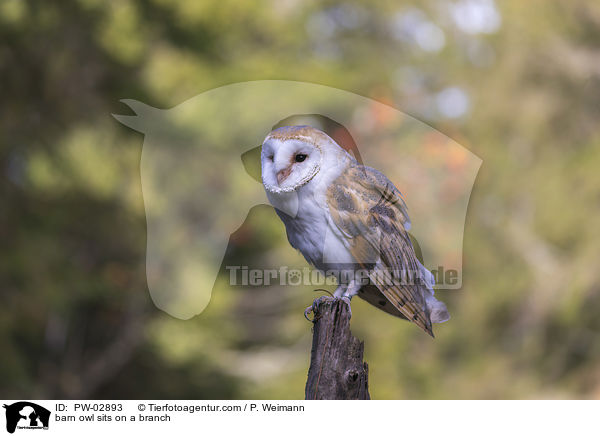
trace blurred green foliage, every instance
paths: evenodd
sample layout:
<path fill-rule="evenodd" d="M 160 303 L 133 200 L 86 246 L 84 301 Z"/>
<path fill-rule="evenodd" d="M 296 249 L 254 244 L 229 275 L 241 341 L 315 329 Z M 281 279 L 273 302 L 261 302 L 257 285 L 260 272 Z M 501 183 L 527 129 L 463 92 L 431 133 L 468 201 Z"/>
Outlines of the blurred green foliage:
<path fill-rule="evenodd" d="M 600 397 L 600 273 L 595 265 L 599 258 L 600 138 L 598 131 L 600 84 L 600 4 L 592 1 L 442 0 L 389 2 L 272 0 L 263 2 L 146 0 L 68 0 L 62 1 L 4 0 L 0 1 L 0 175 L 1 307 L 0 312 L 0 395 L 15 398 L 302 398 L 309 356 L 310 329 L 301 312 L 314 296 L 309 289 L 230 289 L 223 271 L 206 311 L 190 321 L 176 320 L 154 308 L 146 288 L 145 263 L 146 228 L 139 173 L 142 136 L 118 124 L 109 114 L 126 112 L 119 99 L 133 98 L 161 108 L 171 107 L 201 92 L 230 83 L 261 79 L 281 79 L 313 82 L 347 90 L 388 103 L 424 121 L 464 145 L 484 160 L 470 202 L 465 234 L 463 290 L 442 292 L 453 318 L 437 328 L 434 341 L 413 326 L 353 301 L 353 333 L 365 340 L 372 398 L 585 398 Z M 303 260 L 286 245 L 284 231 L 271 208 L 257 205 L 231 240 L 227 258 L 249 265 L 268 263 L 268 255 L 283 258 L 291 265 L 304 266 Z"/>

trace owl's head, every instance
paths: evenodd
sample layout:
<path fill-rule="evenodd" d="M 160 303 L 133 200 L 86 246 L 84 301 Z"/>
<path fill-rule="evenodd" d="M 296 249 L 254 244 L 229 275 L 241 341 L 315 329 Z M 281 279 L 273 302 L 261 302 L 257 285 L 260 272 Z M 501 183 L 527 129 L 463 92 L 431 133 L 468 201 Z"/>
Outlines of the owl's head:
<path fill-rule="evenodd" d="M 262 179 L 266 190 L 273 193 L 291 192 L 306 184 L 317 175 L 326 161 L 332 158 L 334 154 L 341 152 L 345 153 L 330 137 L 321 131 L 309 126 L 285 126 L 272 131 L 265 139 L 262 145 L 261 158 Z"/>

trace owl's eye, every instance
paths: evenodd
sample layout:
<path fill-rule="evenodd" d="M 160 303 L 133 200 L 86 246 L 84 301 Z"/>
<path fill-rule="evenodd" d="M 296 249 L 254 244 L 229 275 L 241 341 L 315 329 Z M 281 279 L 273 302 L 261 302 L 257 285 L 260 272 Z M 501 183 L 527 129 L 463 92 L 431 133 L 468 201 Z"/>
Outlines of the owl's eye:
<path fill-rule="evenodd" d="M 274 161 L 274 155 L 270 155 L 269 157 L 268 155 L 268 159 L 271 161 Z"/>
<path fill-rule="evenodd" d="M 307 157 L 307 155 L 305 154 L 296 154 L 295 157 L 295 161 L 298 162 L 303 162 Z"/>

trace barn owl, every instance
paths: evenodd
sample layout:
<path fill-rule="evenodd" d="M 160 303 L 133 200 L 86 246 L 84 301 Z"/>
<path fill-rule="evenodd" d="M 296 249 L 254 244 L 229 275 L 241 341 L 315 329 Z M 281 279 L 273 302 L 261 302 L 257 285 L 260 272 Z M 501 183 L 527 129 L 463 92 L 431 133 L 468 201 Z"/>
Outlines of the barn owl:
<path fill-rule="evenodd" d="M 412 321 L 433 337 L 432 322 L 440 323 L 450 319 L 445 304 L 434 298 L 434 277 L 417 259 L 408 232 L 410 224 L 406 206 L 400 192 L 383 174 L 374 169 L 360 164 L 324 132 L 308 126 L 280 127 L 271 132 L 262 143 L 261 158 L 262 180 L 268 198 L 285 226 L 289 243 L 301 253 L 309 263 L 324 273 L 334 275 L 339 282 L 334 297 L 351 299 L 355 295 L 391 314 Z"/>

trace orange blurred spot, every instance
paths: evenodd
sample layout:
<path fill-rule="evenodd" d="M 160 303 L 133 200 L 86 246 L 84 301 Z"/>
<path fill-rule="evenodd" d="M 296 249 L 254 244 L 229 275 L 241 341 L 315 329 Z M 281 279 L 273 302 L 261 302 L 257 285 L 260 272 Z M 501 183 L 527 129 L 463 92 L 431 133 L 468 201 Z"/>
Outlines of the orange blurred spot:
<path fill-rule="evenodd" d="M 447 162 L 448 167 L 452 169 L 460 169 L 464 167 L 466 163 L 467 159 L 467 154 L 465 149 L 459 146 L 451 146 L 448 151 Z"/>
<path fill-rule="evenodd" d="M 444 150 L 447 140 L 444 136 L 438 133 L 428 133 L 424 138 L 423 146 L 426 155 L 430 157 L 439 157 L 444 154 Z"/>
<path fill-rule="evenodd" d="M 389 93 L 380 89 L 371 93 L 371 97 L 374 101 L 371 102 L 370 107 L 371 116 L 375 122 L 376 126 L 382 126 L 391 123 L 398 113 L 399 112 L 393 109 L 393 100 L 389 97 Z"/>

